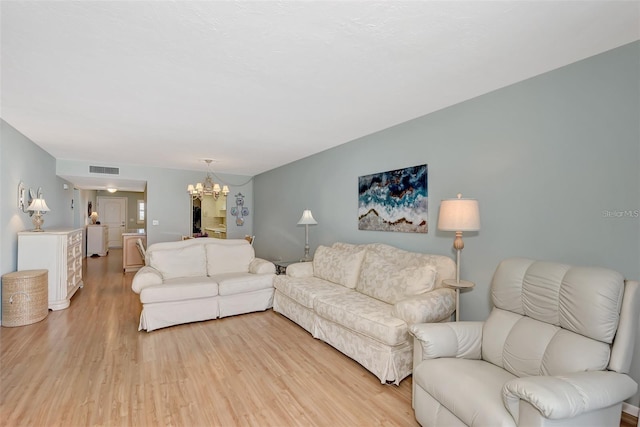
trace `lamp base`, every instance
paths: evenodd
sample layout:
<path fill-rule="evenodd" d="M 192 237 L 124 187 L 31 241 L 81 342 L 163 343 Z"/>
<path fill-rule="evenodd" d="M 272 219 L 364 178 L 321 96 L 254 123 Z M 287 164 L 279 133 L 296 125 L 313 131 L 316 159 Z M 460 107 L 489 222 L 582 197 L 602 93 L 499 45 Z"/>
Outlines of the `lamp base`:
<path fill-rule="evenodd" d="M 44 222 L 44 220 L 41 215 L 40 213 L 36 213 L 33 217 L 32 221 L 34 225 L 35 229 L 31 231 L 36 232 L 42 232 L 44 231 L 41 227 Z"/>
<path fill-rule="evenodd" d="M 310 248 L 308 244 L 306 245 L 305 246 L 305 252 L 303 258 L 300 259 L 300 262 L 308 262 L 312 261 L 312 258 L 309 253 L 310 252 Z"/>

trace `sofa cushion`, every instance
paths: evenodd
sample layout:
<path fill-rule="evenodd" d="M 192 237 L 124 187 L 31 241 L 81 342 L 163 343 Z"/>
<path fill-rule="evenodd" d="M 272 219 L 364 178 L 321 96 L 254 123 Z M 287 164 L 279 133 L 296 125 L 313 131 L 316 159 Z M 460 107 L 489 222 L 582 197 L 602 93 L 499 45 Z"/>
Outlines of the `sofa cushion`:
<path fill-rule="evenodd" d="M 253 247 L 246 241 L 243 238 L 241 243 L 232 245 L 230 244 L 206 244 L 207 271 L 208 275 L 212 276 L 217 274 L 239 272 L 249 272 L 249 266 L 251 262 L 255 257 L 255 253 Z"/>
<path fill-rule="evenodd" d="M 405 343 L 408 339 L 408 326 L 404 321 L 392 315 L 393 306 L 355 291 L 350 291 L 344 294 L 322 295 L 316 297 L 314 304 L 316 314 L 328 320 L 339 324 L 346 328 L 390 346 L 395 346 Z"/>
<path fill-rule="evenodd" d="M 356 287 L 361 265 L 365 254 L 365 250 L 351 251 L 323 246 L 320 246 L 315 250 L 313 262 L 314 276 L 352 289 Z"/>
<path fill-rule="evenodd" d="M 273 280 L 274 274 L 231 273 L 223 273 L 211 277 L 218 282 L 219 288 L 219 295 L 223 296 L 228 295 L 232 295 L 246 293 L 259 290 L 273 288 Z"/>
<path fill-rule="evenodd" d="M 203 277 L 197 277 L 181 278 L 166 280 L 163 284 L 145 287 L 140 293 L 140 300 L 143 304 L 189 300 L 201 298 L 214 297 L 218 295 L 218 284 L 212 279 L 205 276 Z"/>
<path fill-rule="evenodd" d="M 204 246 L 200 245 L 193 245 L 189 246 L 179 247 L 168 249 L 160 249 L 148 251 L 149 265 L 161 272 L 164 280 L 185 277 L 203 277 L 207 275 L 207 269 Z"/>
<path fill-rule="evenodd" d="M 472 360 L 461 358 L 440 358 L 423 361 L 413 371 L 413 380 L 417 387 L 421 388 L 432 396 L 437 396 L 437 400 L 446 408 L 457 416 L 465 425 L 484 426 L 516 426 L 515 421 L 504 405 L 502 399 L 502 388 L 505 383 L 515 378 L 515 376 L 496 366 L 481 360 Z"/>
<path fill-rule="evenodd" d="M 390 304 L 394 304 L 403 299 L 430 291 L 435 288 L 436 271 L 429 265 L 408 266 L 403 268 L 381 256 L 376 252 L 367 250 L 364 259 L 356 287 L 357 291 Z"/>
<path fill-rule="evenodd" d="M 307 308 L 313 309 L 314 300 L 319 296 L 340 294 L 341 295 L 354 291 L 339 285 L 312 276 L 308 277 L 298 277 L 294 278 L 286 276 L 276 276 L 273 282 L 274 286 L 278 291 Z"/>

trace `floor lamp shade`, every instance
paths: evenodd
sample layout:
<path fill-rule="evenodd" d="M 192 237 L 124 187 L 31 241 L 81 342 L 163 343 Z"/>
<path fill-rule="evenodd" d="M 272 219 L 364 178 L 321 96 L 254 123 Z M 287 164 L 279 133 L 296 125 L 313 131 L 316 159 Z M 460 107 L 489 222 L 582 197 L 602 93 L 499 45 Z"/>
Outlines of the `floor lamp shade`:
<path fill-rule="evenodd" d="M 307 209 L 305 210 L 304 210 L 302 215 L 300 219 L 297 224 L 300 225 L 316 225 L 317 223 L 315 219 L 314 219 L 311 211 Z"/>
<path fill-rule="evenodd" d="M 480 229 L 480 221 L 478 201 L 474 199 L 462 199 L 460 193 L 456 199 L 442 200 L 439 215 L 437 229 L 444 231 L 476 231 Z"/>

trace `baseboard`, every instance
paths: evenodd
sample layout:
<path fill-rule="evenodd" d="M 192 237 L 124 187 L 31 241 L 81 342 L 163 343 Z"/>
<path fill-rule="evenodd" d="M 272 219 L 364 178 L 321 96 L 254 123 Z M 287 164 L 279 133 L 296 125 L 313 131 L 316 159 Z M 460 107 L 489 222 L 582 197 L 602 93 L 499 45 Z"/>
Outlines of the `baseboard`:
<path fill-rule="evenodd" d="M 636 406 L 623 402 L 622 405 L 622 411 L 633 416 L 637 418 L 639 418 L 640 410 L 640 408 Z"/>

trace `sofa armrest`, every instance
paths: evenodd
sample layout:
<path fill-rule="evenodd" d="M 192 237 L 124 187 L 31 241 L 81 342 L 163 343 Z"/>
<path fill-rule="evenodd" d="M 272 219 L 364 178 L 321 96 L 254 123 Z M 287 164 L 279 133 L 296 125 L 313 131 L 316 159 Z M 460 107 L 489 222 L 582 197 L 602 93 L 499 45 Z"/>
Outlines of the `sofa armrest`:
<path fill-rule="evenodd" d="M 635 394 L 638 386 L 628 375 L 610 371 L 586 371 L 558 376 L 540 376 L 517 378 L 506 383 L 503 387 L 503 402 L 516 421 L 520 418 L 520 401 L 526 401 L 538 411 L 543 418 L 556 420 L 575 417 L 587 412 L 599 410 L 620 403 Z"/>
<path fill-rule="evenodd" d="M 249 265 L 249 273 L 257 274 L 261 274 L 270 273 L 275 274 L 275 265 L 271 262 L 264 259 L 258 258 L 254 258 Z"/>
<path fill-rule="evenodd" d="M 154 285 L 163 284 L 163 279 L 162 274 L 156 269 L 149 266 L 145 266 L 137 271 L 132 281 L 132 290 L 138 294 L 146 287 Z"/>
<path fill-rule="evenodd" d="M 403 320 L 409 325 L 420 323 L 428 323 L 439 322 L 450 318 L 455 309 L 455 291 L 448 288 L 439 288 L 432 291 L 405 299 L 397 302 L 393 308 L 393 315 Z"/>
<path fill-rule="evenodd" d="M 420 345 L 421 349 L 421 360 L 439 358 L 444 357 L 474 359 L 481 359 L 481 354 L 482 334 L 484 322 L 476 322 L 466 321 L 464 322 L 432 323 L 418 324 L 412 325 L 409 330 L 411 335 L 415 337 L 414 346 Z"/>
<path fill-rule="evenodd" d="M 313 276 L 313 262 L 300 262 L 298 263 L 290 264 L 287 268 L 286 275 L 292 277 L 309 277 Z"/>

